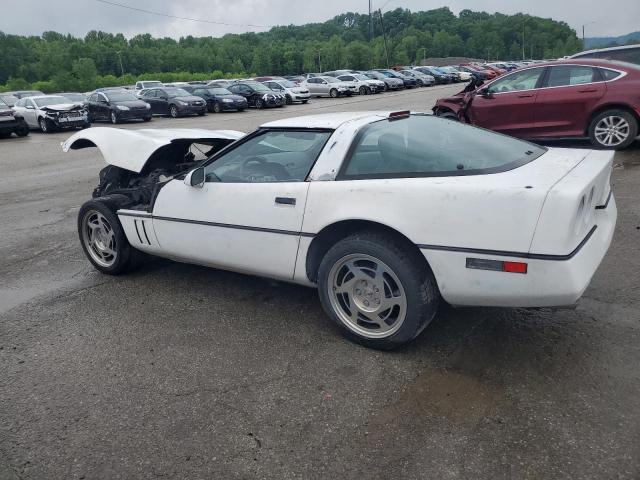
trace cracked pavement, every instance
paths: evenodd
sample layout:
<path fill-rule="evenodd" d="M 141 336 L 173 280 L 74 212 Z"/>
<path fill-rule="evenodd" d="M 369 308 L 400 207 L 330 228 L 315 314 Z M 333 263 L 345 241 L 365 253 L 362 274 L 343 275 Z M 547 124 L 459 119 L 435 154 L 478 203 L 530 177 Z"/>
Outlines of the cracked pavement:
<path fill-rule="evenodd" d="M 115 278 L 101 275 L 90 267 L 77 240 L 76 217 L 79 206 L 89 198 L 103 163 L 97 151 L 62 153 L 59 144 L 69 133 L 41 134 L 34 131 L 28 138 L 1 141 L 0 151 L 0 372 L 0 479 L 193 479 L 300 478 L 506 479 L 605 478 L 635 479 L 640 477 L 640 329 L 640 141 L 629 151 L 617 153 L 613 181 L 619 214 L 613 245 L 576 310 L 462 309 L 443 308 L 436 320 L 407 348 L 389 353 L 368 350 L 345 341 L 322 312 L 314 290 L 247 276 L 161 260 L 150 262 L 131 275 Z M 211 114 L 204 118 L 155 119 L 151 125 L 131 124 L 120 128 L 169 127 L 229 128 L 248 131 L 272 119 L 322 111 L 389 109 L 427 110 L 437 97 L 455 92 L 451 86 L 341 100 L 315 100 L 308 105 L 239 114 Z M 559 142 L 554 146 L 587 147 L 586 143 Z"/>

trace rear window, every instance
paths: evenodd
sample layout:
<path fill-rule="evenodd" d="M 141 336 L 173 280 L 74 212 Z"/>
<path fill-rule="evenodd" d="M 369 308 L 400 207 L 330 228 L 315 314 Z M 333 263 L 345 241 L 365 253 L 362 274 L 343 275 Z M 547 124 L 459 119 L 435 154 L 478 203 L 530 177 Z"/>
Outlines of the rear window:
<path fill-rule="evenodd" d="M 387 119 L 370 124 L 358 134 L 352 145 L 339 175 L 337 179 L 400 178 L 434 176 L 451 176 L 495 173 L 512 169 L 529 162 L 544 153 L 546 149 L 524 141 L 453 121 L 425 115 L 413 115 L 406 118 L 391 121 Z"/>
<path fill-rule="evenodd" d="M 547 82 L 547 86 L 552 87 L 578 85 L 587 83 L 591 83 L 597 80 L 595 77 L 596 70 L 593 68 L 588 66 L 570 65 L 565 65 L 561 66 L 555 66 L 551 67 L 549 77 Z"/>
<path fill-rule="evenodd" d="M 621 74 L 621 72 L 604 68 L 600 68 L 599 70 L 605 81 L 609 81 L 619 77 Z"/>

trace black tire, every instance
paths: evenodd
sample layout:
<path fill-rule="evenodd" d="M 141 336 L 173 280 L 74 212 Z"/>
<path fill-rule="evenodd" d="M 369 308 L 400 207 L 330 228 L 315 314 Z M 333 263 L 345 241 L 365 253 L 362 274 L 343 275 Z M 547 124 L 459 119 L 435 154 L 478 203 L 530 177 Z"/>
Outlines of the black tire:
<path fill-rule="evenodd" d="M 90 122 L 86 122 L 82 124 L 80 128 L 83 129 L 89 128 L 91 127 L 91 123 Z"/>
<path fill-rule="evenodd" d="M 20 124 L 14 131 L 15 134 L 19 137 L 24 137 L 28 135 L 29 135 L 30 131 L 28 124 L 23 120 Z"/>
<path fill-rule="evenodd" d="M 384 350 L 389 350 L 402 346 L 417 337 L 435 316 L 440 298 L 439 291 L 433 274 L 420 253 L 412 250 L 389 234 L 373 232 L 361 232 L 340 240 L 326 253 L 320 265 L 318 275 L 318 290 L 321 303 L 325 311 L 347 338 L 366 347 Z M 332 305 L 329 289 L 333 289 L 333 281 L 329 278 L 332 268 L 348 255 L 366 255 L 386 264 L 393 272 L 399 281 L 406 296 L 406 313 L 398 328 L 388 336 L 373 338 L 357 332 L 342 320 Z"/>
<path fill-rule="evenodd" d="M 54 127 L 53 123 L 49 120 L 45 118 L 41 117 L 38 121 L 39 126 L 42 133 L 49 133 L 53 131 Z"/>
<path fill-rule="evenodd" d="M 110 113 L 110 121 L 112 124 L 116 124 L 120 123 L 120 120 L 117 115 L 115 111 L 112 110 Z"/>
<path fill-rule="evenodd" d="M 339 94 L 338 90 L 334 88 L 335 89 L 331 89 L 329 93 L 331 98 L 336 98 L 340 95 Z"/>
<path fill-rule="evenodd" d="M 384 84 L 383 91 L 386 92 L 390 89 L 389 88 L 387 84 L 386 85 L 386 81 Z"/>
<path fill-rule="evenodd" d="M 292 105 L 293 103 L 292 97 L 290 95 L 286 95 L 286 105 Z"/>
<path fill-rule="evenodd" d="M 137 265 L 137 261 L 140 256 L 136 250 L 130 245 L 127 239 L 119 220 L 113 210 L 106 202 L 97 199 L 86 202 L 79 210 L 77 224 L 79 237 L 84 253 L 92 265 L 100 272 L 111 275 L 119 275 L 128 271 Z M 115 242 L 115 250 L 116 254 L 113 264 L 107 266 L 99 264 L 89 252 L 89 247 L 86 243 L 84 235 L 84 228 L 88 229 L 87 222 L 88 219 L 95 211 L 104 217 L 113 231 Z"/>
<path fill-rule="evenodd" d="M 359 89 L 359 94 L 362 95 L 366 95 L 368 94 L 368 90 L 366 86 L 361 86 Z"/>
<path fill-rule="evenodd" d="M 221 113 L 222 111 L 222 107 L 219 102 L 215 102 L 213 106 L 213 107 L 212 111 L 215 113 Z"/>
<path fill-rule="evenodd" d="M 144 117 L 143 120 L 144 122 L 148 122 L 152 120 L 152 117 L 150 116 L 146 117 Z"/>
<path fill-rule="evenodd" d="M 177 105 L 170 105 L 169 109 L 169 113 L 172 118 L 178 118 L 179 116 L 179 112 L 177 107 L 175 106 Z"/>
<path fill-rule="evenodd" d="M 602 112 L 593 118 L 589 125 L 588 132 L 589 138 L 593 146 L 599 149 L 620 150 L 627 148 L 633 143 L 638 135 L 638 122 L 635 116 L 625 110 L 613 109 Z M 625 130 L 627 134 L 626 139 L 620 143 L 609 145 L 602 142 L 597 136 L 596 129 L 602 121 L 603 123 L 608 118 L 617 118 L 622 119 L 627 122 L 628 126 Z"/>
<path fill-rule="evenodd" d="M 12 134 L 12 131 L 0 131 L 0 139 L 3 139 L 10 138 Z"/>
<path fill-rule="evenodd" d="M 197 113 L 198 116 L 204 116 L 206 112 L 204 110 L 202 111 Z"/>
<path fill-rule="evenodd" d="M 257 98 L 255 102 L 255 108 L 258 109 L 262 109 L 264 105 L 263 99 L 261 98 Z"/>
<path fill-rule="evenodd" d="M 301 102 L 302 104 L 306 104 L 308 103 L 308 99 L 303 100 Z"/>

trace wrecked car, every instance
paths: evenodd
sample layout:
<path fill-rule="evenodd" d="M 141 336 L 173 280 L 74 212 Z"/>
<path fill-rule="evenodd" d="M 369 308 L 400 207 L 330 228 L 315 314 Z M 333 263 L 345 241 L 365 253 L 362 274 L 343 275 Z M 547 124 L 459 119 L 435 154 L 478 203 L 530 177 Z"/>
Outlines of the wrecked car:
<path fill-rule="evenodd" d="M 461 121 L 525 139 L 589 138 L 594 148 L 620 150 L 632 145 L 639 132 L 640 120 L 640 101 L 637 93 L 640 88 L 640 67 L 630 64 L 605 60 L 580 60 L 576 59 L 531 66 L 509 72 L 485 84 L 471 83 L 465 90 L 454 96 L 439 99 L 433 108 L 434 115 Z"/>
<path fill-rule="evenodd" d="M 0 138 L 9 138 L 13 132 L 19 137 L 23 137 L 29 134 L 29 129 L 27 124 L 24 119 L 20 114 L 13 112 L 9 105 L 8 105 L 0 98 Z"/>
<path fill-rule="evenodd" d="M 65 97 L 50 95 L 44 95 L 40 96 L 25 97 L 18 100 L 14 105 L 13 110 L 24 118 L 29 128 L 34 129 L 40 129 L 43 133 L 47 133 L 58 130 L 65 129 L 86 128 L 91 126 L 85 106 L 79 103 L 74 103 Z"/>
<path fill-rule="evenodd" d="M 109 165 L 102 171 L 92 199 L 79 208 L 78 234 L 86 256 L 98 271 L 116 276 L 134 267 L 141 252 L 180 261 L 277 279 L 317 288 L 323 309 L 347 337 L 371 348 L 390 349 L 407 343 L 423 331 L 436 314 L 441 299 L 455 306 L 545 307 L 572 305 L 580 298 L 609 247 L 616 222 L 616 206 L 610 183 L 613 152 L 547 148 L 431 115 L 405 112 L 344 112 L 292 118 L 269 122 L 246 136 L 239 132 L 196 130 L 128 130 L 94 128 L 73 134 L 62 146 L 65 151 L 97 146 Z"/>

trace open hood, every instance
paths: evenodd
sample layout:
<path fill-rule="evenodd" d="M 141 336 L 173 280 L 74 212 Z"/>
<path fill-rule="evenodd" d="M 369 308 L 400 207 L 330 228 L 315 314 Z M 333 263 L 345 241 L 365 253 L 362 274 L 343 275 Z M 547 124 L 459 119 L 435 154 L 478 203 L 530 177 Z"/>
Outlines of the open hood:
<path fill-rule="evenodd" d="M 129 130 L 106 127 L 94 127 L 77 132 L 61 144 L 64 152 L 90 147 L 97 147 L 107 163 L 136 173 L 140 173 L 149 159 L 157 152 L 163 148 L 174 143 L 180 142 L 199 143 L 214 146 L 223 146 L 231 143 L 246 135 L 245 133 L 231 130 L 179 129 L 151 129 Z"/>

